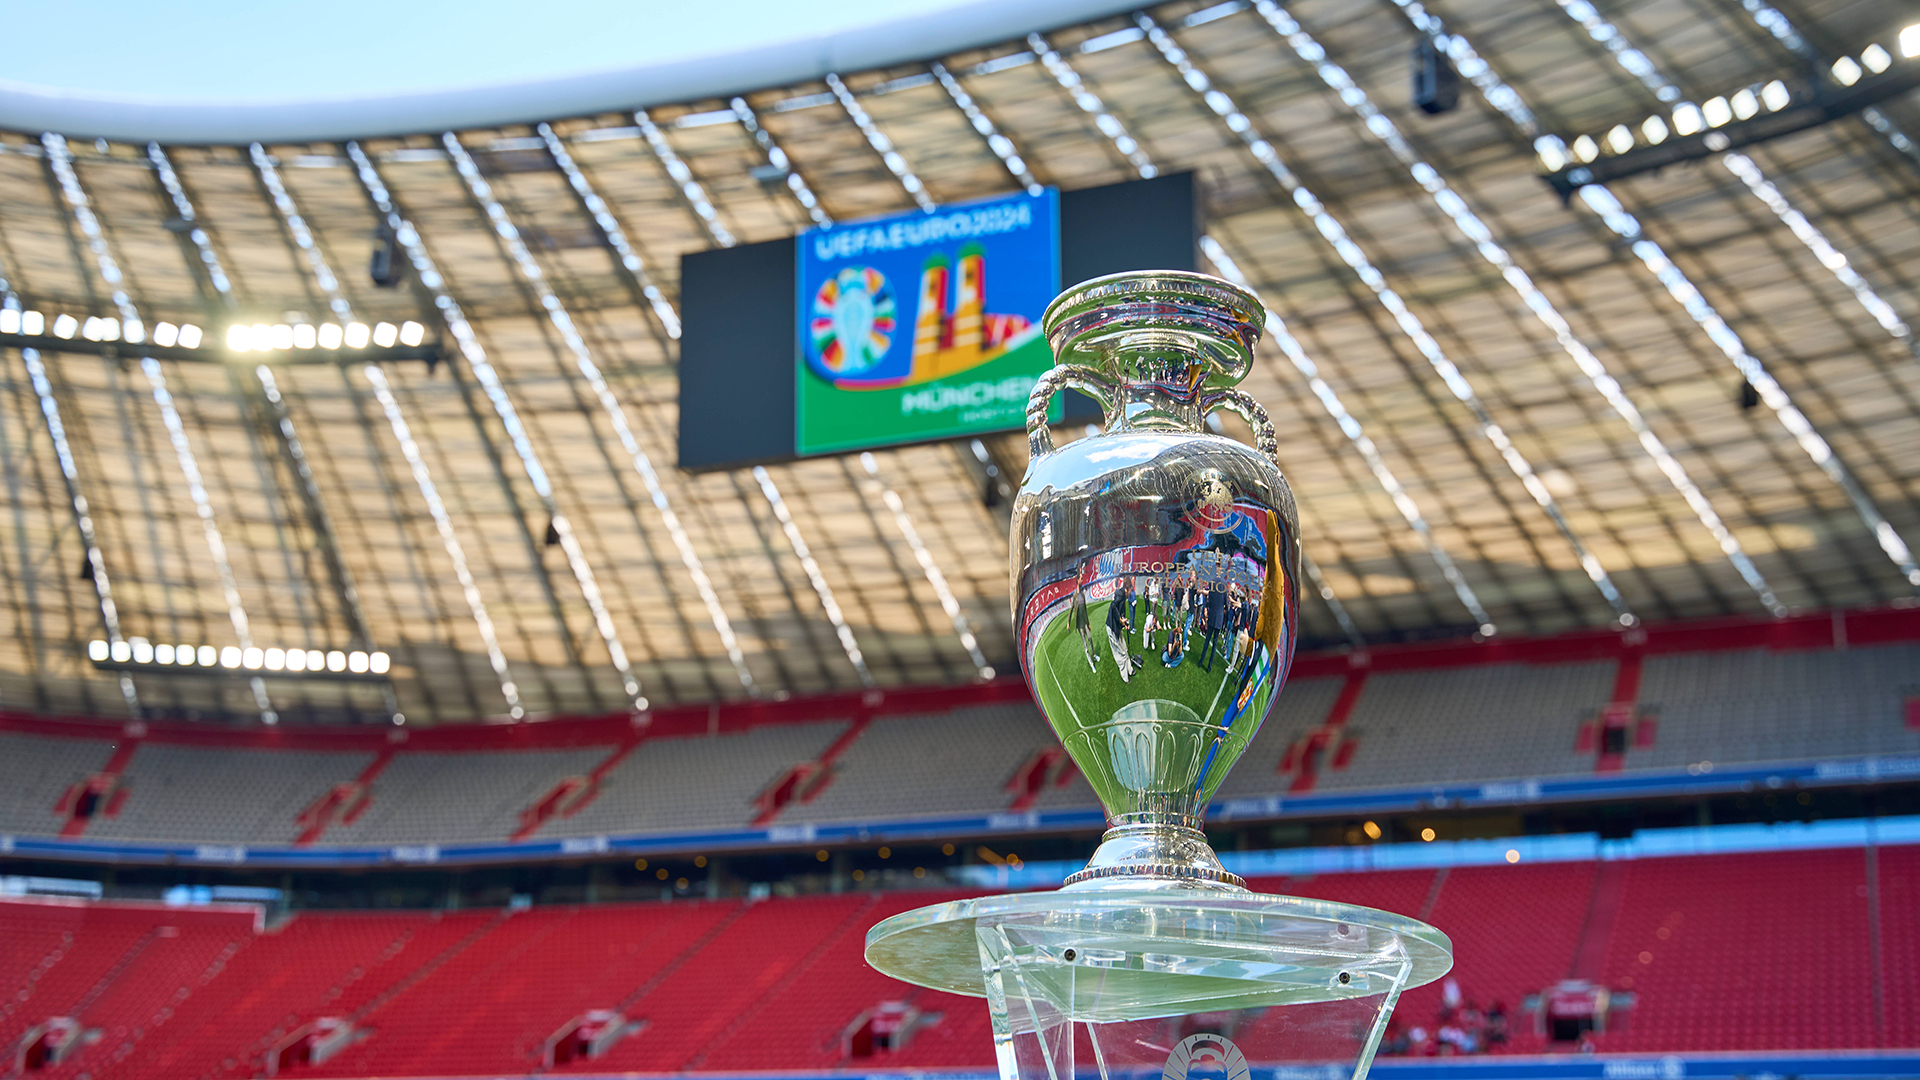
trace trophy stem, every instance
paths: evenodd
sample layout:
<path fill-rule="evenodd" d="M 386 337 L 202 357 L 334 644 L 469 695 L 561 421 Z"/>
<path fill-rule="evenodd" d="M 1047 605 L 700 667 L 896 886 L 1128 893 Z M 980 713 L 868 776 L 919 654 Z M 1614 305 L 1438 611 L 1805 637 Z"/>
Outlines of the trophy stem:
<path fill-rule="evenodd" d="M 1063 888 L 1076 890 L 1117 889 L 1135 890 L 1163 888 L 1247 892 L 1244 880 L 1225 869 L 1202 833 L 1200 817 L 1154 813 L 1127 813 L 1110 819 L 1110 827 L 1087 867 L 1067 877 Z"/>

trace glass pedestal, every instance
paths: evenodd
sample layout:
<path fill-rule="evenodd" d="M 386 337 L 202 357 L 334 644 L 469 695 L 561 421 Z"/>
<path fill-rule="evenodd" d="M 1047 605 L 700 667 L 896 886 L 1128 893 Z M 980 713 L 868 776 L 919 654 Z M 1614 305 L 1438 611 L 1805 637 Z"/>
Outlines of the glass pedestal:
<path fill-rule="evenodd" d="M 1441 977 L 1451 966 L 1451 944 L 1443 933 L 1416 920 L 1358 906 L 1224 889 L 1103 889 L 976 898 L 921 908 L 878 923 L 868 934 L 867 960 L 881 972 L 929 988 L 986 998 L 992 1015 L 997 1060 L 1002 1080 L 1072 1080 L 1080 1074 L 1105 1080 L 1159 1075 L 1171 1080 L 1201 1075 L 1246 1080 L 1252 1067 L 1281 1066 L 1280 1076 L 1364 1078 L 1401 992 Z"/>

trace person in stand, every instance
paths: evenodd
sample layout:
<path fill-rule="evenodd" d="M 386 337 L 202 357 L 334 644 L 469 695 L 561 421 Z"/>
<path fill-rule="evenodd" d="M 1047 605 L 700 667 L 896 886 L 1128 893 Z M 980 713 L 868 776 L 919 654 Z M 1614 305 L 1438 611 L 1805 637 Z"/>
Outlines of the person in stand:
<path fill-rule="evenodd" d="M 1228 588 L 1225 634 L 1229 652 L 1226 670 L 1229 675 L 1239 670 L 1242 659 L 1242 644 L 1244 636 L 1245 606 L 1238 584 L 1230 584 Z"/>
<path fill-rule="evenodd" d="M 1176 668 L 1184 661 L 1186 648 L 1186 632 L 1182 623 L 1176 619 L 1170 624 L 1168 644 L 1161 657 L 1164 666 L 1168 668 Z"/>
<path fill-rule="evenodd" d="M 1123 682 L 1130 682 L 1131 677 L 1145 662 L 1139 657 L 1131 655 L 1125 611 L 1126 607 L 1123 594 L 1116 587 L 1116 592 L 1108 604 L 1106 626 L 1109 648 Z"/>
<path fill-rule="evenodd" d="M 1227 613 L 1226 593 L 1224 586 L 1217 583 L 1205 595 L 1205 626 L 1201 660 L 1202 668 L 1210 673 L 1212 663 L 1219 655 L 1218 638 L 1224 633 Z"/>

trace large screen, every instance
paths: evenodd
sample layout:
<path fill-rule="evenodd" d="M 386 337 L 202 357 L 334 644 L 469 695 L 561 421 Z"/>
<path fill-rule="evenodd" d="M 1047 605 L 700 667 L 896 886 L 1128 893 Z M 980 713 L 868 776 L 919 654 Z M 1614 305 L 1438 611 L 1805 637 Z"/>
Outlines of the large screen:
<path fill-rule="evenodd" d="M 819 229 L 793 237 L 690 254 L 681 259 L 678 464 L 685 470 L 704 471 L 1021 428 L 1032 382 L 1052 361 L 1034 325 L 1060 287 L 1114 272 L 1150 269 L 1196 269 L 1199 228 L 1193 176 L 1184 173 L 1088 189 L 1013 196 Z M 1053 419 L 1094 422 L 1101 418 L 1092 400 L 1070 391 L 1052 404 Z"/>
<path fill-rule="evenodd" d="M 1049 189 L 970 203 L 808 230 L 797 239 L 796 279 L 795 452 L 802 456 L 984 433 L 1020 426 L 1033 383 L 1053 364 L 1039 329 L 1040 316 L 1060 288 L 1058 193 Z"/>

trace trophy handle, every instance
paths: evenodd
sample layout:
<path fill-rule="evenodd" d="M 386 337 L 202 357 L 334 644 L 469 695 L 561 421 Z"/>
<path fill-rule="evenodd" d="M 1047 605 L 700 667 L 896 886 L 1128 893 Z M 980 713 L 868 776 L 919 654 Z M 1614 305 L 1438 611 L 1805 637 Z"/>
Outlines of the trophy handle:
<path fill-rule="evenodd" d="M 1048 407 L 1054 394 L 1068 388 L 1078 389 L 1094 398 L 1105 413 L 1110 412 L 1115 388 L 1113 382 L 1102 373 L 1081 368 L 1056 366 L 1041 376 L 1034 386 L 1027 405 L 1026 414 L 1030 462 L 1054 450 L 1047 418 Z"/>
<path fill-rule="evenodd" d="M 1250 425 L 1255 437 L 1256 448 L 1273 462 L 1276 467 L 1280 466 L 1277 433 L 1266 411 L 1254 398 L 1237 389 L 1219 389 L 1202 394 L 1199 402 L 1202 418 L 1218 408 L 1238 415 Z"/>

